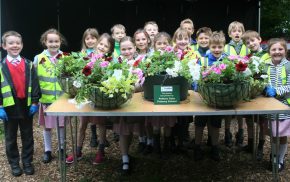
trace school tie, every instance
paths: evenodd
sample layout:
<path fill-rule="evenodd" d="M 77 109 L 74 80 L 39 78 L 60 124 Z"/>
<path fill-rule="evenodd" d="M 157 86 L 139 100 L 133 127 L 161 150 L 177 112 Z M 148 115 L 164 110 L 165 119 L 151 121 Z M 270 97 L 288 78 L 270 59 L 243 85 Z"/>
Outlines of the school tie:
<path fill-rule="evenodd" d="M 15 66 L 19 65 L 20 61 L 21 60 L 15 59 L 14 58 L 11 62 L 11 64 Z"/>

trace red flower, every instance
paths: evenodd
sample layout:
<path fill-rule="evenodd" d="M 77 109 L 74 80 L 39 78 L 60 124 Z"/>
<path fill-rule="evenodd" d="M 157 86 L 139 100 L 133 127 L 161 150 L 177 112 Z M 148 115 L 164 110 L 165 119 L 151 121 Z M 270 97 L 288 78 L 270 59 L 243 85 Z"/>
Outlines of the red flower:
<path fill-rule="evenodd" d="M 70 54 L 66 52 L 63 52 L 64 57 L 65 56 L 69 56 Z"/>
<path fill-rule="evenodd" d="M 40 61 L 40 64 L 45 64 L 43 63 L 47 60 L 43 57 Z"/>
<path fill-rule="evenodd" d="M 85 76 L 89 76 L 92 72 L 91 67 L 90 67 L 86 65 L 83 69 L 82 72 Z"/>
<path fill-rule="evenodd" d="M 119 63 L 122 63 L 123 61 L 121 57 L 119 57 L 118 60 Z"/>
<path fill-rule="evenodd" d="M 106 57 L 105 60 L 106 61 L 110 62 L 110 60 L 111 62 L 113 58 L 110 56 L 111 57 Z"/>
<path fill-rule="evenodd" d="M 236 70 L 241 72 L 245 71 L 248 66 L 247 64 L 240 61 L 234 66 L 236 66 Z"/>
<path fill-rule="evenodd" d="M 62 57 L 62 54 L 60 52 L 56 57 L 56 59 L 58 59 Z"/>
<path fill-rule="evenodd" d="M 87 57 L 83 57 L 84 60 L 89 60 L 91 58 Z"/>
<path fill-rule="evenodd" d="M 139 59 L 137 60 L 133 63 L 133 67 L 137 67 L 141 61 L 143 59 Z"/>

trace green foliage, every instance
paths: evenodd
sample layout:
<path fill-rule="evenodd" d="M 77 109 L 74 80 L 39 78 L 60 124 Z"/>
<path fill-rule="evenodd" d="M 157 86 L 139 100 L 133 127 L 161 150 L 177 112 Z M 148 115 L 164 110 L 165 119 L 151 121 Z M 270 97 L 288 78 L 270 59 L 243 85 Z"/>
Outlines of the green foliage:
<path fill-rule="evenodd" d="M 290 1 L 288 0 L 265 0 L 261 1 L 261 36 L 266 40 L 270 38 L 277 37 L 284 37 L 288 39 L 290 38 L 290 8 L 289 10 L 290 5 Z"/>

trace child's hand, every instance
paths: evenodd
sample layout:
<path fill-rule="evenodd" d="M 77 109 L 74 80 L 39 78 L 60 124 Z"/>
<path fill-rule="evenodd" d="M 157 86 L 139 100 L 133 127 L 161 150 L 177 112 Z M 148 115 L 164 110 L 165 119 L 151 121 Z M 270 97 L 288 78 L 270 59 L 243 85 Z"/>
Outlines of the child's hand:
<path fill-rule="evenodd" d="M 39 106 L 37 105 L 31 105 L 29 111 L 29 116 L 33 116 L 37 111 L 38 113 L 38 110 Z"/>
<path fill-rule="evenodd" d="M 275 97 L 277 95 L 276 90 L 276 89 L 270 86 L 268 86 L 265 88 L 266 96 L 271 97 Z"/>
<path fill-rule="evenodd" d="M 8 119 L 6 112 L 3 107 L 0 107 L 0 120 L 1 118 L 4 122 L 9 120 Z"/>

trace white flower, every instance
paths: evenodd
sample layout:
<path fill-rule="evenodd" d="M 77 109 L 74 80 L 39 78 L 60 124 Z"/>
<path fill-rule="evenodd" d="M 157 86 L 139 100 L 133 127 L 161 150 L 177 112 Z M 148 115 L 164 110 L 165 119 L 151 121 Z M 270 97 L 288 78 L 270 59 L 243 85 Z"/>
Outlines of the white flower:
<path fill-rule="evenodd" d="M 248 68 L 247 67 L 245 71 L 243 71 L 243 74 L 246 76 L 251 76 L 252 74 L 251 70 Z"/>
<path fill-rule="evenodd" d="M 115 77 L 118 81 L 121 79 L 122 75 L 122 70 L 118 69 L 115 69 L 113 75 L 111 76 Z"/>
<path fill-rule="evenodd" d="M 267 79 L 268 77 L 268 75 L 261 75 L 260 77 L 264 79 Z"/>
<path fill-rule="evenodd" d="M 188 65 L 190 73 L 192 77 L 192 81 L 196 81 L 200 79 L 200 70 L 201 66 L 195 62 L 197 61 L 195 60 L 190 60 L 187 65 Z"/>
<path fill-rule="evenodd" d="M 73 84 L 76 88 L 80 88 L 82 84 L 81 83 L 80 81 L 76 80 L 73 82 Z"/>
<path fill-rule="evenodd" d="M 178 76 L 178 72 L 176 72 L 176 71 L 173 67 L 172 69 L 168 68 L 166 70 L 167 74 L 173 77 L 177 77 Z"/>

